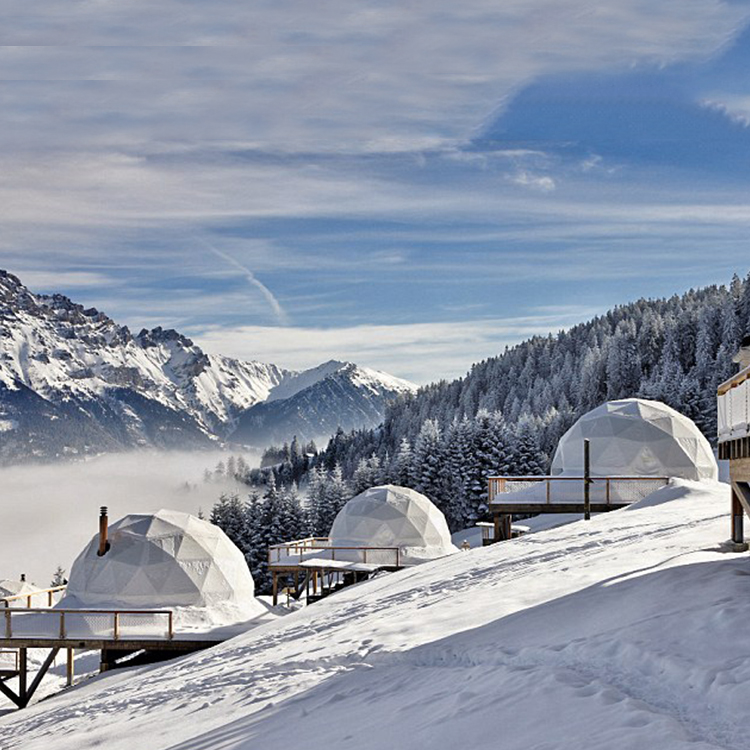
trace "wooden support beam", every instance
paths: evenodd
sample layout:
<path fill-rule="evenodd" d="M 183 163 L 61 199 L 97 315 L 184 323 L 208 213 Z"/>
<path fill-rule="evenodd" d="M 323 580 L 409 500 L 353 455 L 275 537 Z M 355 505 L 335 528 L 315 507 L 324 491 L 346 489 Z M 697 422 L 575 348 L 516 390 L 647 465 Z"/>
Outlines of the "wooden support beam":
<path fill-rule="evenodd" d="M 23 698 L 27 691 L 28 667 L 27 648 L 23 647 L 19 649 L 19 685 L 18 689 L 19 697 Z"/>
<path fill-rule="evenodd" d="M 74 663 L 75 649 L 68 647 L 66 650 L 66 685 L 69 687 L 73 685 L 75 668 Z"/>
<path fill-rule="evenodd" d="M 15 693 L 2 682 L 0 682 L 0 692 L 10 699 L 19 709 L 25 708 L 29 703 L 59 651 L 59 647 L 53 647 L 40 668 L 30 685 L 28 685 L 28 669 L 27 648 L 19 648 L 19 671 L 18 676 L 19 684 L 17 693 Z"/>
<path fill-rule="evenodd" d="M 278 603 L 278 585 L 277 572 L 273 570 L 272 577 L 272 596 L 273 606 L 276 606 Z"/>
<path fill-rule="evenodd" d="M 25 706 L 30 701 L 46 673 L 53 662 L 60 649 L 56 647 L 51 649 L 49 654 L 29 687 L 25 697 Z"/>

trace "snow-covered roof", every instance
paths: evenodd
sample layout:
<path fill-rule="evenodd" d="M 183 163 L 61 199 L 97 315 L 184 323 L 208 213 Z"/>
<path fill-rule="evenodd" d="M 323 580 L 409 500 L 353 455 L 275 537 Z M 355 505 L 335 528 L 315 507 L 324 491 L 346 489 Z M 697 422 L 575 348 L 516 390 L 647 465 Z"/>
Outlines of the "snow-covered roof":
<path fill-rule="evenodd" d="M 39 588 L 25 581 L 21 581 L 6 579 L 0 579 L 0 599 L 13 596 L 31 594 L 38 590 Z"/>
<path fill-rule="evenodd" d="M 552 474 L 581 474 L 583 470 L 583 440 L 590 439 L 592 474 L 602 476 L 662 476 L 698 480 L 718 480 L 718 468 L 711 446 L 692 420 L 663 403 L 635 398 L 607 402 L 581 417 L 560 440 L 552 464 Z"/>
<path fill-rule="evenodd" d="M 411 489 L 394 485 L 385 485 L 371 488 L 349 500 L 336 517 L 330 533 L 332 546 L 343 546 L 400 547 L 402 564 L 409 564 L 439 557 L 456 552 L 444 515 L 427 497 Z"/>
<path fill-rule="evenodd" d="M 261 605 L 255 600 L 253 580 L 243 555 L 220 528 L 189 514 L 161 509 L 158 513 L 127 515 L 109 527 L 110 550 L 103 556 L 98 557 L 98 535 L 94 537 L 72 565 L 65 599 L 59 605 L 65 607 L 120 607 L 139 608 L 194 607 L 202 608 L 233 607 L 239 616 L 248 618 L 262 611 Z"/>

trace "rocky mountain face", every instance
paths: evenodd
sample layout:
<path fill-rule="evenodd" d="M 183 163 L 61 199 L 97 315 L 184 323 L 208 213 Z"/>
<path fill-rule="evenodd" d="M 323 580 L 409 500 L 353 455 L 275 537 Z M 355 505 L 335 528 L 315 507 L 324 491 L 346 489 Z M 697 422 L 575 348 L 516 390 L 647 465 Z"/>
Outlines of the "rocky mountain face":
<path fill-rule="evenodd" d="M 260 362 L 250 362 L 204 353 L 194 342 L 176 331 L 157 328 L 134 334 L 95 308 L 86 308 L 61 295 L 34 295 L 14 276 L 0 269 L 0 464 L 29 459 L 93 454 L 139 447 L 202 448 L 229 440 L 262 447 L 272 440 L 327 438 L 339 425 L 346 429 L 373 425 L 382 420 L 385 404 L 399 394 L 415 389 L 411 383 L 348 363 L 330 362 L 308 371 L 296 372 Z"/>

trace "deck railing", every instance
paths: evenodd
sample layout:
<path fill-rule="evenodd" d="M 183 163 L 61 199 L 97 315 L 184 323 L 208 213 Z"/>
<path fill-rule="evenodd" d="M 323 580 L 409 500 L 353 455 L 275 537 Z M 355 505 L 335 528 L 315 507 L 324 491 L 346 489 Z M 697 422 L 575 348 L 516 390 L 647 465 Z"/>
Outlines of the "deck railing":
<path fill-rule="evenodd" d="M 6 597 L 0 599 L 0 608 L 20 607 L 31 608 L 35 605 L 41 606 L 42 602 L 38 600 L 43 599 L 47 607 L 51 607 L 62 597 L 60 596 L 65 590 L 67 586 L 58 586 L 45 589 L 36 590 L 32 592 L 14 595 Z"/>
<path fill-rule="evenodd" d="M 330 544 L 330 538 L 315 537 L 274 545 L 268 549 L 268 563 L 270 567 L 285 567 L 298 566 L 306 560 L 311 558 L 343 562 L 349 562 L 388 567 L 401 567 L 401 558 L 399 546 L 339 546 Z"/>
<path fill-rule="evenodd" d="M 6 608 L 0 615 L 0 639 L 49 639 L 53 640 L 80 639 L 110 640 L 115 641 L 133 639 L 159 639 L 172 640 L 174 636 L 174 616 L 171 610 L 113 610 Z"/>
<path fill-rule="evenodd" d="M 718 439 L 720 443 L 750 436 L 750 368 L 746 368 L 735 376 L 719 386 L 717 403 L 718 415 Z"/>
<path fill-rule="evenodd" d="M 583 502 L 585 477 L 581 476 L 498 476 L 489 478 L 488 500 L 490 504 L 546 504 Z M 641 500 L 669 482 L 669 477 L 619 476 L 603 477 L 593 476 L 590 480 L 590 499 L 592 503 L 610 505 L 624 505 Z M 537 487 L 538 491 L 533 493 L 533 498 L 527 491 L 517 498 L 512 497 L 517 492 Z"/>

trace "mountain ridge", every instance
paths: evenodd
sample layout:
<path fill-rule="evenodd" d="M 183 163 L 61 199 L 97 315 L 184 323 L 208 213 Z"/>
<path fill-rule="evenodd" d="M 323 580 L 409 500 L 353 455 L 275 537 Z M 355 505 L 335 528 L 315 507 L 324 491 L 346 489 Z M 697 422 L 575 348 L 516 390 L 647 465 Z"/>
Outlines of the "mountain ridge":
<path fill-rule="evenodd" d="M 279 404 L 317 386 L 325 378 L 346 380 L 355 388 L 347 392 L 343 429 L 371 426 L 380 421 L 387 401 L 416 387 L 392 376 L 335 359 L 307 371 L 292 371 L 276 365 L 206 353 L 188 337 L 175 330 L 158 327 L 135 334 L 95 308 L 87 308 L 60 294 L 34 294 L 14 275 L 0 269 L 0 462 L 10 462 L 27 457 L 48 458 L 137 447 L 180 448 L 206 447 L 225 441 L 237 442 L 232 437 L 244 412 L 270 399 Z M 273 433 L 276 438 L 324 439 L 340 405 L 333 399 L 323 415 L 313 393 L 297 402 L 310 413 L 294 420 L 289 410 L 277 407 Z M 245 429 L 242 434 L 245 443 L 259 447 L 265 446 L 264 438 Z M 361 402 L 358 409 L 347 408 L 352 397 Z"/>

